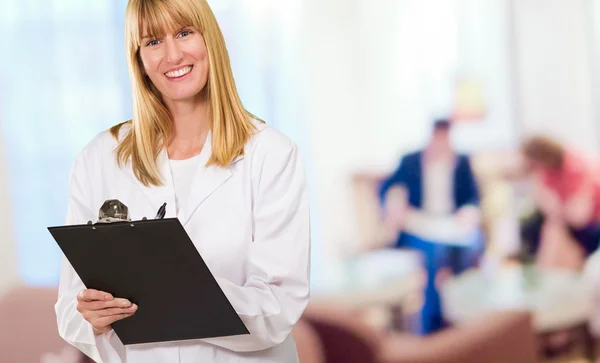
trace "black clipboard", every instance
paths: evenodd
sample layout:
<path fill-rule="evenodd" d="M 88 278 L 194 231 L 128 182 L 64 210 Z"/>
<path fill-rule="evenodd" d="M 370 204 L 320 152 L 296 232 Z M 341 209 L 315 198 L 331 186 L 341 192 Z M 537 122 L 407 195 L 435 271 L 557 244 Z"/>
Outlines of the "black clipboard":
<path fill-rule="evenodd" d="M 178 219 L 164 219 L 53 227 L 48 228 L 50 232 L 86 287 L 108 292 L 117 297 L 126 298 L 138 305 L 138 309 L 133 316 L 115 322 L 112 327 L 124 345 L 186 340 L 249 334 L 247 329 L 227 299 Z"/>

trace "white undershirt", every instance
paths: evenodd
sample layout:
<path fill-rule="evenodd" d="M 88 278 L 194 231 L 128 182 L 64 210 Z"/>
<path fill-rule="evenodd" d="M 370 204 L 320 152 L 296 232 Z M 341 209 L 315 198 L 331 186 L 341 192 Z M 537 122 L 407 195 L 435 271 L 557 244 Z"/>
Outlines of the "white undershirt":
<path fill-rule="evenodd" d="M 182 206 L 185 206 L 189 197 L 194 176 L 197 170 L 200 158 L 200 154 L 191 158 L 183 160 L 169 160 L 170 164 L 174 187 L 176 207 L 176 212 L 178 215 Z"/>
<path fill-rule="evenodd" d="M 435 215 L 447 215 L 451 214 L 454 208 L 453 191 L 453 177 L 454 159 L 439 159 L 437 160 L 429 160 L 423 163 L 424 168 L 423 179 L 423 200 L 422 209 L 426 212 Z"/>
<path fill-rule="evenodd" d="M 453 176 L 455 159 L 441 159 L 423 161 L 423 179 L 422 183 L 423 189 L 423 201 L 421 210 L 412 210 L 407 214 L 404 229 L 407 232 L 425 239 L 439 243 L 454 245 L 469 245 L 474 240 L 471 236 L 475 236 L 476 232 L 469 231 L 465 232 L 457 222 L 453 214 L 454 204 L 453 191 L 454 185 Z"/>

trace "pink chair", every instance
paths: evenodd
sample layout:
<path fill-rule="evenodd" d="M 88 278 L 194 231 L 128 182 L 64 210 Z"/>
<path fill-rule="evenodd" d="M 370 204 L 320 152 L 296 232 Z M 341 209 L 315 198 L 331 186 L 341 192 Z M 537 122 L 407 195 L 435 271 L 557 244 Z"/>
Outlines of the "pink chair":
<path fill-rule="evenodd" d="M 382 335 L 365 323 L 359 317 L 361 312 L 356 310 L 339 308 L 334 306 L 309 304 L 304 313 L 303 319 L 310 323 L 316 332 L 323 348 L 326 363 L 378 363 L 377 358 L 379 350 L 379 341 Z"/>
<path fill-rule="evenodd" d="M 292 333 L 292 335 L 296 343 L 300 363 L 325 363 L 325 357 L 322 344 L 316 331 L 307 320 L 301 319 L 296 325 Z"/>
<path fill-rule="evenodd" d="M 317 332 L 324 351 L 327 363 L 499 363 L 539 363 L 536 338 L 532 323 L 532 315 L 527 312 L 499 312 L 473 322 L 453 327 L 432 335 L 423 337 L 406 334 L 390 333 L 374 329 L 362 320 L 360 310 L 348 309 L 338 306 L 330 306 L 309 304 L 302 318 L 311 323 Z"/>
<path fill-rule="evenodd" d="M 426 337 L 409 336 L 402 334 L 388 336 L 382 343 L 379 357 L 381 363 L 509 363 L 534 363 L 539 362 L 536 337 L 532 324 L 532 315 L 527 312 L 498 312 L 481 320 L 454 327 Z"/>

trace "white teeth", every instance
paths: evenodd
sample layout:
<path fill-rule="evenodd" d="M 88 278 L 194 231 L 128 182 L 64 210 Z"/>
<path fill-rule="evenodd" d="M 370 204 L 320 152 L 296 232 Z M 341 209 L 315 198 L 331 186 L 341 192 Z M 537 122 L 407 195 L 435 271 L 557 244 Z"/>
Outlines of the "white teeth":
<path fill-rule="evenodd" d="M 192 66 L 187 66 L 183 68 L 176 71 L 173 71 L 165 73 L 165 75 L 169 78 L 180 77 L 188 73 L 192 70 Z"/>

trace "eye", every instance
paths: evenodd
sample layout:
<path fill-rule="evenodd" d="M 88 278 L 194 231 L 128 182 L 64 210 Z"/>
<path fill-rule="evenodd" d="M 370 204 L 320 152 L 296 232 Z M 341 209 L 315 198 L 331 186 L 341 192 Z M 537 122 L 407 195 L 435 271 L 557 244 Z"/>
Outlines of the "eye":
<path fill-rule="evenodd" d="M 179 33 L 180 38 L 181 37 L 185 37 L 188 36 L 192 34 L 192 32 L 188 30 L 184 30 Z"/>
<path fill-rule="evenodd" d="M 146 46 L 154 46 L 159 44 L 159 41 L 157 40 L 153 40 L 149 41 L 147 44 L 146 42 Z"/>

